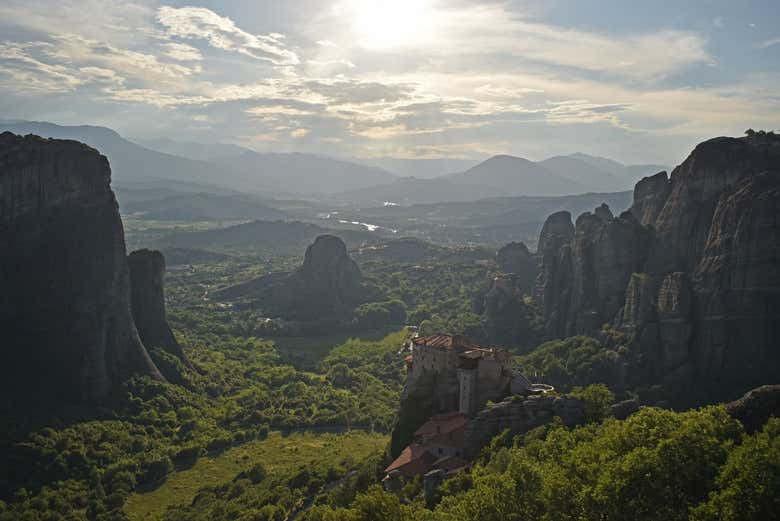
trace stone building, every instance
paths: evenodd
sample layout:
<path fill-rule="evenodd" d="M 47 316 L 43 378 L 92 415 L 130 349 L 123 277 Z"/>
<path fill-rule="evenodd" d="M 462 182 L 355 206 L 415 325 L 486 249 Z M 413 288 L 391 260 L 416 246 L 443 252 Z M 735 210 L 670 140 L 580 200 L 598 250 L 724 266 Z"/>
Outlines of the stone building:
<path fill-rule="evenodd" d="M 442 412 L 457 411 L 467 416 L 473 416 L 481 406 L 490 401 L 498 401 L 517 389 L 519 381 L 524 390 L 529 382 L 511 368 L 511 354 L 504 349 L 493 347 L 485 347 L 472 343 L 466 336 L 438 334 L 430 336 L 413 338 L 410 345 L 411 353 L 406 359 L 407 369 L 407 387 L 412 388 L 424 377 L 435 377 L 438 393 L 438 407 Z"/>
<path fill-rule="evenodd" d="M 488 402 L 501 402 L 506 399 L 510 401 L 517 395 L 523 397 L 519 403 L 536 404 L 533 400 L 522 401 L 530 395 L 537 395 L 553 388 L 531 383 L 522 375 L 512 369 L 512 355 L 505 349 L 477 345 L 464 336 L 438 334 L 430 336 L 412 338 L 409 345 L 411 353 L 406 357 L 407 381 L 401 401 L 411 400 L 415 407 L 422 407 L 421 403 L 427 401 L 432 414 L 409 438 L 410 442 L 387 468 L 384 483 L 386 490 L 397 491 L 401 485 L 401 481 L 419 475 L 430 476 L 433 480 L 451 475 L 469 467 L 475 452 L 501 422 L 520 427 L 526 424 L 521 421 L 522 414 L 515 412 L 507 422 L 501 417 L 485 419 L 484 411 Z M 546 416 L 547 411 L 538 415 L 525 415 L 531 418 Z"/>

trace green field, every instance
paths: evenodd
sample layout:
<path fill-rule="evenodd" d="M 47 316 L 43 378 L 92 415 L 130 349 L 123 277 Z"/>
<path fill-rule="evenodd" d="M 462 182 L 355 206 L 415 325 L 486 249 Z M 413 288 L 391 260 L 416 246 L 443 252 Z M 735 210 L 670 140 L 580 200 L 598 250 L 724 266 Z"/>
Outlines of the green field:
<path fill-rule="evenodd" d="M 217 455 L 202 457 L 190 468 L 172 473 L 160 487 L 148 492 L 136 492 L 130 496 L 124 507 L 124 511 L 132 521 L 150 521 L 159 519 L 167 507 L 176 504 L 189 504 L 199 489 L 224 483 L 231 480 L 238 474 L 248 469 L 255 463 L 260 462 L 265 466 L 269 477 L 290 475 L 302 466 L 337 465 L 345 462 L 356 464 L 371 453 L 383 450 L 387 444 L 388 436 L 360 431 L 352 431 L 344 434 L 302 432 L 285 435 L 279 432 L 272 432 L 266 440 L 250 442 L 227 450 Z"/>
<path fill-rule="evenodd" d="M 389 327 L 378 330 L 364 331 L 357 333 L 341 333 L 317 336 L 295 337 L 271 337 L 277 350 L 281 356 L 283 362 L 293 365 L 296 369 L 306 371 L 314 371 L 321 360 L 327 356 L 335 347 L 343 345 L 352 338 L 364 342 L 379 342 L 387 339 L 390 334 L 398 332 L 397 328 Z M 402 347 L 399 342 L 398 348 Z"/>

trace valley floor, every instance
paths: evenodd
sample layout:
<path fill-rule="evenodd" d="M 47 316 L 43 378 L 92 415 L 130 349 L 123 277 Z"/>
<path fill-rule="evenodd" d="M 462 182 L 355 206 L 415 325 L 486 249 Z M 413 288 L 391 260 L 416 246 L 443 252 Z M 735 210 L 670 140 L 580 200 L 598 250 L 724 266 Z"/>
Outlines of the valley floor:
<path fill-rule="evenodd" d="M 272 431 L 267 439 L 252 441 L 217 454 L 201 457 L 192 467 L 173 472 L 162 485 L 155 489 L 133 493 L 127 501 L 123 509 L 131 521 L 153 521 L 161 519 L 164 512 L 169 506 L 191 503 L 198 491 L 205 487 L 213 487 L 229 482 L 258 462 L 267 470 L 269 482 L 292 475 L 302 467 L 337 466 L 354 467 L 370 454 L 382 451 L 387 445 L 388 437 L 380 434 L 360 431 L 351 431 L 340 434 L 303 431 L 290 433 Z"/>

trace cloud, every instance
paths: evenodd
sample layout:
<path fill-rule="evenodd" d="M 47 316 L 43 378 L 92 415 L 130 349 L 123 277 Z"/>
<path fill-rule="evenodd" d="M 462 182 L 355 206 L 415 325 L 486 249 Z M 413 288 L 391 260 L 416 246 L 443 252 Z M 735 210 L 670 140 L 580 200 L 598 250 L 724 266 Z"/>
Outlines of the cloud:
<path fill-rule="evenodd" d="M 512 9 L 510 2 L 487 1 L 483 2 L 431 2 L 426 9 L 425 30 L 406 38 L 400 51 L 408 60 L 411 56 L 426 65 L 444 63 L 450 68 L 460 66 L 465 70 L 471 65 L 484 70 L 489 67 L 496 69 L 534 64 L 556 67 L 571 68 L 631 79 L 655 80 L 695 64 L 715 62 L 707 50 L 707 38 L 695 31 L 664 29 L 639 33 L 608 34 L 560 26 L 523 17 L 522 13 Z M 349 25 L 332 18 L 333 33 L 328 35 L 340 41 L 345 40 L 344 33 L 349 31 Z M 388 51 L 359 48 L 361 52 L 378 57 L 387 56 Z M 352 41 L 360 41 L 361 35 L 353 30 Z"/>
<path fill-rule="evenodd" d="M 178 63 L 163 62 L 154 54 L 127 49 L 118 47 L 108 42 L 85 38 L 76 34 L 52 35 L 53 43 L 43 42 L 34 42 L 30 44 L 37 47 L 48 57 L 63 63 L 78 63 L 99 66 L 117 71 L 128 77 L 133 77 L 146 82 L 164 82 L 178 79 L 201 71 L 200 65 L 185 65 Z"/>
<path fill-rule="evenodd" d="M 0 81 L 22 89 L 38 90 L 54 92 L 72 91 L 85 82 L 71 69 L 63 65 L 46 63 L 34 55 L 39 46 L 34 43 L 28 43 L 22 44 L 10 42 L 1 42 L 0 48 Z M 6 80 L 2 80 L 2 76 L 6 76 Z"/>
<path fill-rule="evenodd" d="M 283 35 L 276 33 L 265 35 L 255 35 L 248 33 L 237 27 L 231 19 L 221 16 L 206 8 L 192 7 L 175 8 L 168 6 L 158 8 L 157 17 L 158 22 L 165 27 L 169 35 L 183 38 L 204 39 L 213 47 L 218 49 L 237 52 L 256 59 L 270 62 L 276 65 L 296 65 L 301 62 L 295 53 L 285 48 L 283 42 Z"/>
<path fill-rule="evenodd" d="M 545 113 L 547 120 L 553 122 L 582 123 L 589 123 L 603 121 L 618 126 L 622 125 L 616 115 L 618 113 L 631 110 L 631 106 L 627 104 L 613 103 L 615 104 L 596 104 L 586 100 L 566 100 L 564 101 L 548 102 L 553 107 Z"/>
<path fill-rule="evenodd" d="M 177 43 L 169 43 L 164 45 L 166 50 L 165 54 L 170 58 L 180 61 L 199 61 L 203 59 L 201 52 L 196 48 L 187 44 Z"/>
<path fill-rule="evenodd" d="M 125 83 L 125 78 L 117 74 L 114 70 L 91 66 L 81 67 L 78 70 L 87 77 L 86 81 L 105 83 L 117 85 L 121 85 Z"/>
<path fill-rule="evenodd" d="M 302 110 L 297 108 L 279 105 L 274 105 L 272 106 L 258 106 L 247 109 L 245 112 L 250 115 L 263 117 L 284 115 L 295 116 L 300 116 L 313 115 L 314 112 L 307 110 Z"/>
<path fill-rule="evenodd" d="M 341 68 L 345 67 L 351 69 L 355 68 L 356 66 L 353 62 L 343 59 L 338 59 L 336 60 L 308 60 L 307 63 L 314 66 L 324 68 L 337 67 Z"/>
<path fill-rule="evenodd" d="M 775 38 L 764 41 L 757 44 L 756 45 L 757 48 L 764 49 L 780 44 L 780 37 L 776 38 Z"/>

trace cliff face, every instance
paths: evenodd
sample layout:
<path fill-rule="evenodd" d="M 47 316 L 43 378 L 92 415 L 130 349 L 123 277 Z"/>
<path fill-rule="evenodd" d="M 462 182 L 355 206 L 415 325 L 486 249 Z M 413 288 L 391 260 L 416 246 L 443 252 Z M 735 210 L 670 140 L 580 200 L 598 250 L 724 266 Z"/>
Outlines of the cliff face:
<path fill-rule="evenodd" d="M 564 337 L 600 328 L 603 324 L 611 321 L 623 304 L 626 288 L 632 273 L 638 271 L 646 255 L 649 233 L 641 226 L 630 212 L 625 212 L 615 219 L 607 206 L 603 205 L 591 213 L 585 213 L 578 218 L 570 239 L 566 240 L 564 235 L 559 235 L 553 240 L 542 231 L 540 239 L 542 262 L 539 284 L 546 330 L 548 337 Z"/>
<path fill-rule="evenodd" d="M 126 260 L 123 229 L 114 195 L 110 188 L 110 168 L 106 158 L 93 149 L 74 141 L 46 140 L 33 136 L 23 137 L 4 132 L 0 137 L 0 252 L 0 330 L 3 336 L 0 365 L 0 390 L 6 398 L 35 400 L 39 395 L 74 402 L 100 401 L 106 397 L 112 385 L 132 373 L 142 373 L 161 378 L 139 338 L 130 312 L 130 282 Z"/>
<path fill-rule="evenodd" d="M 141 340 L 148 349 L 158 347 L 177 357 L 186 365 L 190 364 L 167 322 L 165 304 L 163 279 L 165 271 L 165 260 L 161 252 L 154 250 L 142 249 L 131 253 L 127 258 L 132 289 L 131 294 L 131 303 L 132 315 Z"/>
<path fill-rule="evenodd" d="M 681 387 L 684 381 L 710 396 L 735 392 L 777 378 L 780 372 L 778 347 L 780 308 L 780 138 L 773 136 L 757 138 L 717 138 L 700 144 L 669 178 L 663 172 L 637 183 L 632 209 L 613 219 L 603 209 L 580 216 L 570 241 L 551 241 L 544 233 L 540 240 L 542 260 L 538 297 L 543 307 L 547 336 L 557 337 L 598 331 L 607 322 L 619 327 L 628 335 L 630 347 L 641 356 L 644 383 L 663 383 Z"/>
<path fill-rule="evenodd" d="M 521 242 L 510 242 L 501 248 L 496 255 L 496 263 L 503 273 L 508 274 L 512 274 L 515 282 L 515 288 L 523 295 L 528 294 L 532 294 L 538 273 L 538 258 L 528 250 L 527 246 Z"/>

